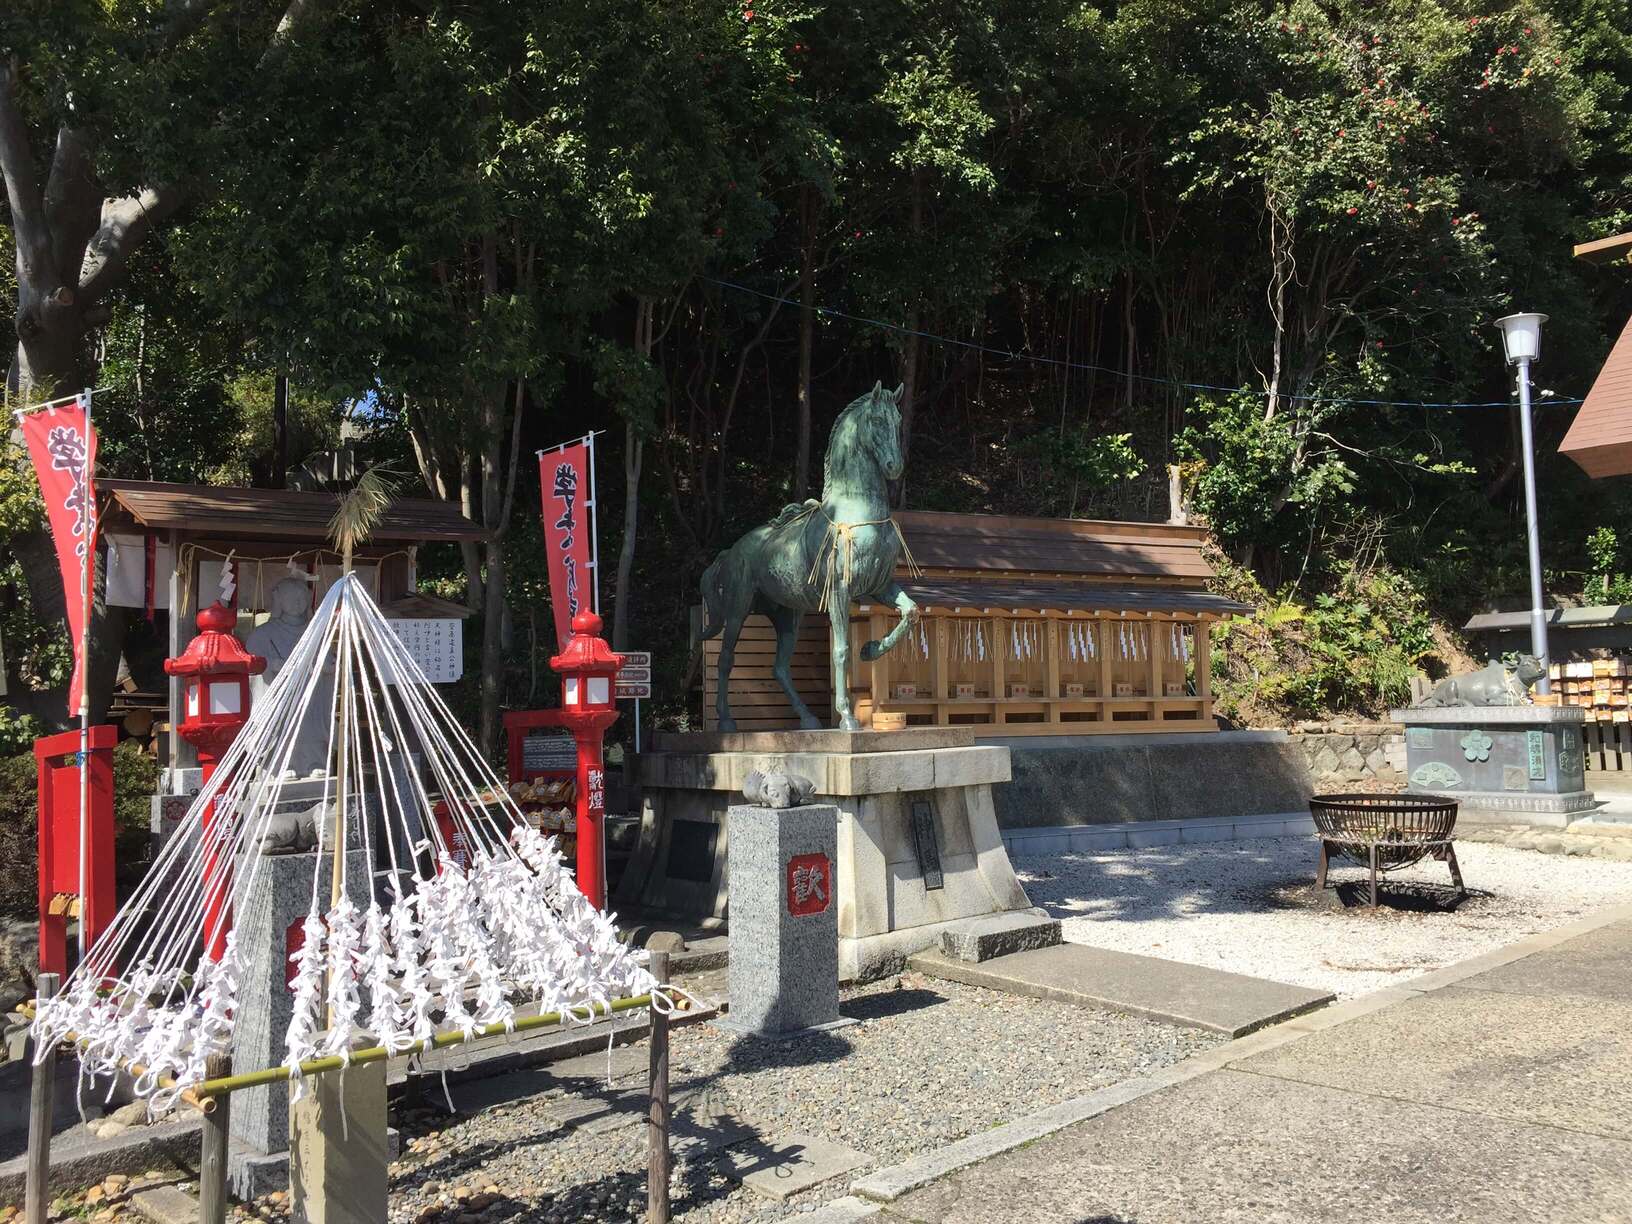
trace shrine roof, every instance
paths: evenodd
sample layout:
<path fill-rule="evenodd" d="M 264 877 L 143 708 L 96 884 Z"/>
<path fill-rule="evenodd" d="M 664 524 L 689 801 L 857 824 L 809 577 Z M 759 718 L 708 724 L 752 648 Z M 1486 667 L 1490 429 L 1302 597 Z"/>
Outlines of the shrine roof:
<path fill-rule="evenodd" d="M 319 542 L 329 540 L 329 525 L 339 503 L 339 494 L 224 486 L 201 486 L 156 482 L 105 479 L 97 481 L 97 491 L 112 494 L 114 513 L 107 526 L 117 528 L 120 519 L 151 530 L 174 530 L 188 537 L 207 536 L 241 540 L 297 540 Z M 483 540 L 489 535 L 486 529 L 466 518 L 455 504 L 426 498 L 396 498 L 384 512 L 369 537 L 371 543 Z"/>
<path fill-rule="evenodd" d="M 1207 534 L 1204 528 L 1165 523 L 1077 520 L 918 511 L 901 511 L 895 516 L 916 562 L 926 570 L 1094 578 L 1175 579 L 1190 587 L 1199 586 L 1215 573 L 1201 552 Z"/>
<path fill-rule="evenodd" d="M 1595 478 L 1632 474 L 1632 321 L 1629 321 L 1607 358 L 1559 447 L 1560 452 L 1570 458 L 1588 475 Z"/>

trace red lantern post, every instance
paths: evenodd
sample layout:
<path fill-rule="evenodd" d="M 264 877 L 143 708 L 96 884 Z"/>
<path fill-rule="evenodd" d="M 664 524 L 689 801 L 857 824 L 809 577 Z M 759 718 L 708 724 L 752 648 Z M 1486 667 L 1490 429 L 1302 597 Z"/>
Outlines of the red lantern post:
<path fill-rule="evenodd" d="M 562 721 L 576 739 L 578 763 L 577 794 L 577 888 L 600 910 L 606 909 L 603 734 L 619 717 L 614 701 L 615 677 L 623 664 L 623 656 L 613 652 L 600 636 L 602 619 L 593 612 L 582 611 L 572 619 L 573 632 L 563 652 L 550 660 L 550 667 L 562 675 Z"/>
<path fill-rule="evenodd" d="M 249 716 L 250 704 L 249 676 L 264 672 L 266 659 L 249 653 L 231 632 L 237 615 L 218 601 L 197 614 L 199 632 L 179 657 L 164 661 L 165 673 L 184 679 L 184 715 L 177 732 L 197 749 L 204 785 L 208 785 L 216 766 Z M 230 852 L 214 842 L 216 814 L 213 800 L 202 819 L 206 858 L 204 869 L 206 899 L 204 928 L 210 959 L 219 960 L 224 953 L 226 932 L 232 917 L 225 913 L 231 884 Z"/>

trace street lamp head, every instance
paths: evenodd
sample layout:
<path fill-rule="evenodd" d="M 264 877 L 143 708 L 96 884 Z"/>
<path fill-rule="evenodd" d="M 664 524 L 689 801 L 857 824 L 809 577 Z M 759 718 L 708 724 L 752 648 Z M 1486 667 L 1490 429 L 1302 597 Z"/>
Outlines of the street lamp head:
<path fill-rule="evenodd" d="M 1517 365 L 1522 362 L 1539 360 L 1539 349 L 1541 326 L 1548 318 L 1546 314 L 1532 313 L 1517 313 L 1497 320 L 1494 324 L 1501 330 L 1506 358 L 1509 365 Z"/>

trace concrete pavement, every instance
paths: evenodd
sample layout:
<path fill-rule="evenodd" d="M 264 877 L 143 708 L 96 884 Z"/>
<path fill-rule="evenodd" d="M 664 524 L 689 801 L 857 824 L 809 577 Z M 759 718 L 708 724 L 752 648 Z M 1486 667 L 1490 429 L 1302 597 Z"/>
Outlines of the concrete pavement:
<path fill-rule="evenodd" d="M 1379 993 L 1292 1020 L 1168 1070 L 1166 1079 L 1065 1128 L 931 1180 L 882 1173 L 858 1181 L 844 1218 L 879 1221 L 1128 1224 L 1385 1220 L 1398 1224 L 1452 1221 L 1623 1224 L 1632 1221 L 1632 906 L 1625 906 Z"/>

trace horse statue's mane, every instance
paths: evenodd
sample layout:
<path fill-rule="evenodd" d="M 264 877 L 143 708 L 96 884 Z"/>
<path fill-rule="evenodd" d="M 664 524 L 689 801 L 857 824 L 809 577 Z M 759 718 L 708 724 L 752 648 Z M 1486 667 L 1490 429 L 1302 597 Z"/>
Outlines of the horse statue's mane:
<path fill-rule="evenodd" d="M 823 459 L 824 494 L 836 486 L 843 486 L 870 474 L 859 470 L 867 463 L 880 468 L 885 463 L 883 451 L 888 440 L 882 430 L 868 427 L 870 420 L 867 412 L 878 397 L 887 397 L 893 406 L 897 406 L 903 389 L 899 385 L 893 392 L 885 390 L 879 381 L 873 389 L 850 402 L 835 421 Z M 822 501 L 813 498 L 805 501 L 788 503 L 768 522 L 772 528 L 781 527 L 818 509 Z"/>

